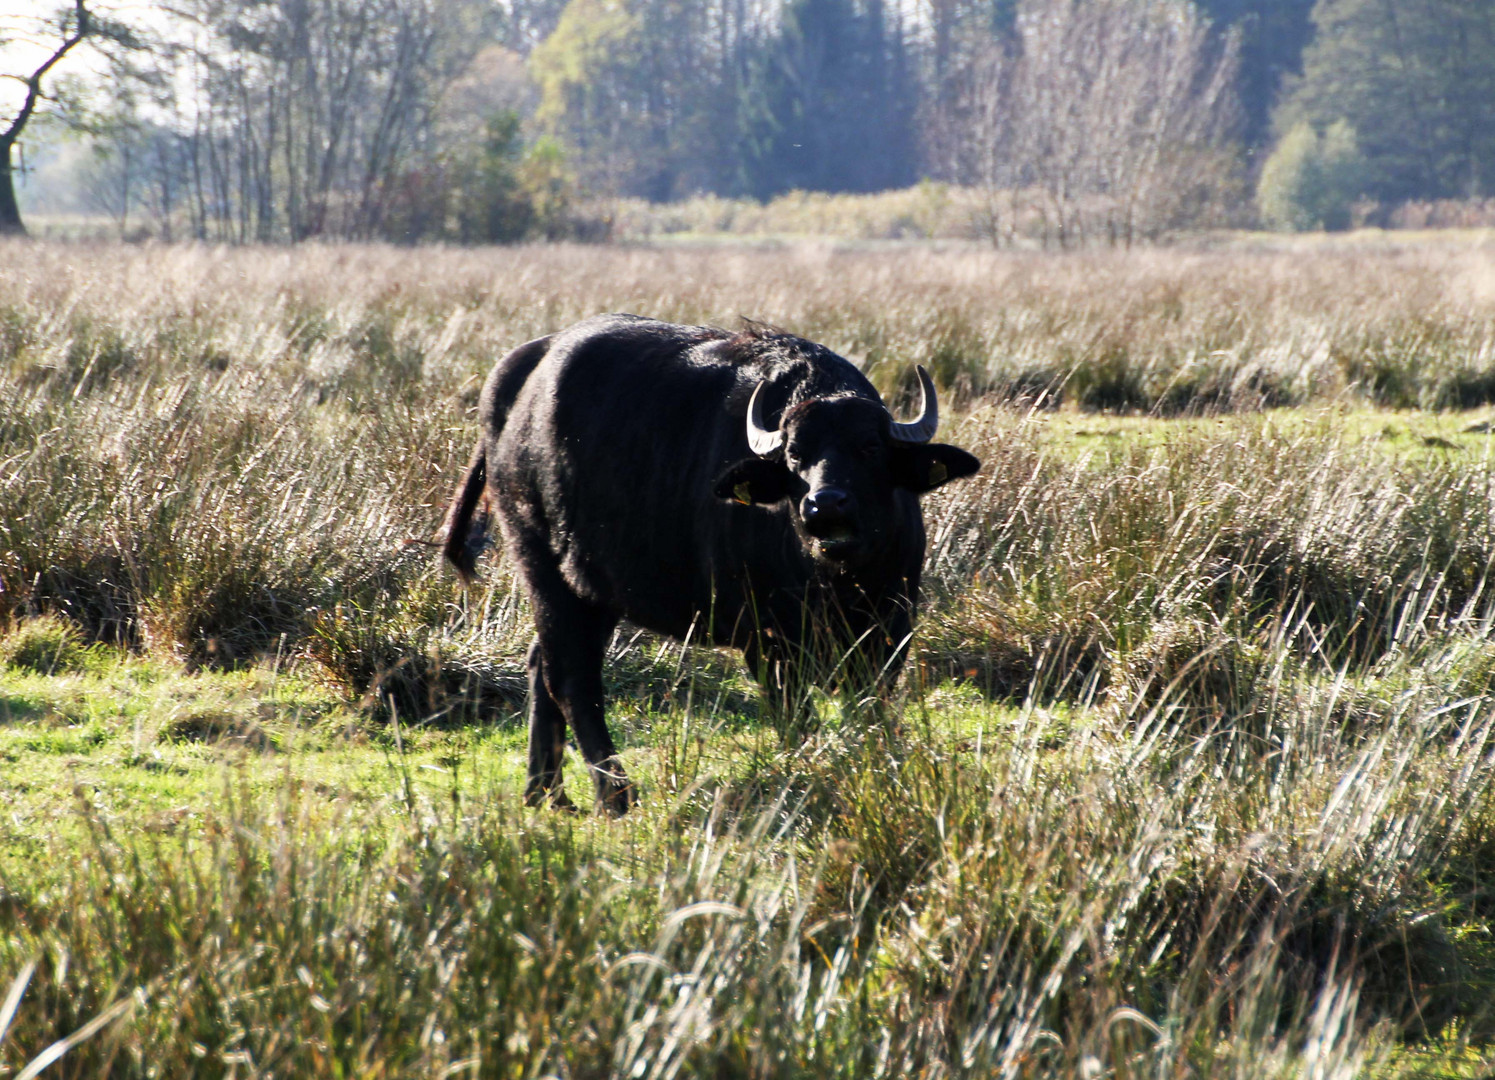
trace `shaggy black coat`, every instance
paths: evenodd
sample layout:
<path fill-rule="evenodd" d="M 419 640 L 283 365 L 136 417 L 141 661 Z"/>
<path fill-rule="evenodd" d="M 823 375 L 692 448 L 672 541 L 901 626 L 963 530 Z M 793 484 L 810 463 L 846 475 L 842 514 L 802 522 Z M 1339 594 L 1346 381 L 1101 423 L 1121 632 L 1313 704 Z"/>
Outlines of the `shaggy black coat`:
<path fill-rule="evenodd" d="M 940 444 L 909 446 L 889 439 L 891 420 L 873 386 L 850 362 L 818 344 L 754 325 L 740 333 L 608 314 L 522 345 L 496 364 L 478 407 L 483 432 L 448 514 L 444 552 L 465 578 L 473 573 L 489 508 L 499 517 L 506 548 L 533 602 L 537 635 L 530 651 L 530 742 L 527 799 L 569 805 L 560 787 L 561 756 L 568 722 L 593 772 L 602 805 L 621 814 L 633 797 L 603 719 L 602 661 L 607 642 L 620 618 L 667 636 L 739 647 L 766 690 L 793 706 L 806 680 L 828 680 L 855 694 L 890 687 L 901 668 L 917 607 L 925 534 L 917 494 L 980 467 L 968 453 Z M 764 458 L 752 453 L 745 430 L 749 399 L 761 381 L 768 424 L 786 432 L 785 446 Z M 834 528 L 804 520 L 817 492 L 834 494 Z"/>

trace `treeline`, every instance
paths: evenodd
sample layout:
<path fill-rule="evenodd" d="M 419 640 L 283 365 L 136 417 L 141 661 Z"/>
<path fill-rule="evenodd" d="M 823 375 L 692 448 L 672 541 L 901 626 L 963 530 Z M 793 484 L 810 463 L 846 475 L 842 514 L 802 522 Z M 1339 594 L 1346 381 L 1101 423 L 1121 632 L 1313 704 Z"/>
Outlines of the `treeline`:
<path fill-rule="evenodd" d="M 790 0 L 786 3 L 733 0 L 572 0 L 529 60 L 539 94 L 537 123 L 572 148 L 583 185 L 592 191 L 667 200 L 698 192 L 767 198 L 786 190 L 871 191 L 908 185 L 920 175 L 915 122 L 919 97 L 914 46 L 900 15 L 878 0 Z"/>
<path fill-rule="evenodd" d="M 1278 141 L 1262 172 L 1257 198 L 1265 222 L 1284 228 L 1342 227 L 1363 220 L 1382 224 L 1399 204 L 1422 200 L 1479 200 L 1495 194 L 1495 3 L 1486 0 L 1318 0 L 1312 11 L 1317 32 L 1303 53 L 1301 74 L 1289 78 L 1273 115 Z"/>
<path fill-rule="evenodd" d="M 238 242 L 304 239 L 321 236 L 401 239 L 510 240 L 555 229 L 563 217 L 566 190 L 558 146 L 523 139 L 518 114 L 509 102 L 464 98 L 464 83 L 477 77 L 479 53 L 503 25 L 496 11 L 482 0 L 182 0 L 147 48 L 133 52 L 113 91 L 95 102 L 83 125 L 94 134 L 98 160 L 87 178 L 91 203 L 113 214 L 123 228 L 144 214 L 159 233 Z"/>
<path fill-rule="evenodd" d="M 1129 243 L 1181 230 L 1258 221 L 1281 228 L 1335 227 L 1378 217 L 1406 199 L 1481 198 L 1495 185 L 1495 6 L 1484 0 L 1199 0 L 635 0 L 182 0 L 85 117 L 100 153 L 90 181 L 92 203 L 162 234 L 245 241 L 329 236 L 482 242 L 606 229 L 576 213 L 579 200 L 628 196 L 665 202 L 701 193 L 764 200 L 788 191 L 873 192 L 938 178 L 977 192 L 979 228 L 998 244 L 1032 236 L 1046 244 Z"/>

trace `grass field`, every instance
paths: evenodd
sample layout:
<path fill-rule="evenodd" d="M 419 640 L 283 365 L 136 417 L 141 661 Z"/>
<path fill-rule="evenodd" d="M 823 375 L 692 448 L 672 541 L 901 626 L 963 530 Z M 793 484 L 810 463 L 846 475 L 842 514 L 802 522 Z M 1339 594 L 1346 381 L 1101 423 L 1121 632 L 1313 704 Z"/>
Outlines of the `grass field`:
<path fill-rule="evenodd" d="M 593 1077 L 1484 1076 L 1495 1064 L 1495 635 L 1495 248 L 1440 241 L 1044 257 L 923 248 L 530 249 L 455 251 L 346 247 L 247 250 L 9 243 L 0 253 L 0 1076 L 434 1076 Z M 522 664 L 529 613 L 500 559 L 467 595 L 426 547 L 473 441 L 477 389 L 496 356 L 514 344 L 603 309 L 730 325 L 745 314 L 843 350 L 900 402 L 914 361 L 930 366 L 955 409 L 947 436 L 983 458 L 982 474 L 928 498 L 927 594 L 914 656 L 892 716 L 873 724 L 822 701 L 817 730 L 787 743 L 764 718 L 737 657 L 622 630 L 609 654 L 610 719 L 644 803 L 624 820 L 523 809 Z"/>

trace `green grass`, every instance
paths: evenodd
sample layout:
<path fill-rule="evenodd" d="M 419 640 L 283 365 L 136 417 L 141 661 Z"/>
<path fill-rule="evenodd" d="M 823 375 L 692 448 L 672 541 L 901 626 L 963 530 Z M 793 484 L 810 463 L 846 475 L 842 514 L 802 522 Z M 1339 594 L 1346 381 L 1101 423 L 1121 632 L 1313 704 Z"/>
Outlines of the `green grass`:
<path fill-rule="evenodd" d="M 640 811 L 619 823 L 521 807 L 522 734 L 513 723 L 394 730 L 328 689 L 268 669 L 191 675 L 127 658 L 93 673 L 49 677 L 7 669 L 0 694 L 32 703 L 4 729 L 7 818 L 0 840 L 0 926 L 11 972 L 38 961 L 4 1050 L 11 1068 L 117 1002 L 132 1001 L 109 1027 L 69 1052 L 74 1072 L 255 1068 L 295 1073 L 378 1068 L 415 1076 L 478 1058 L 482 1073 L 606 1075 L 671 1064 L 693 1075 L 753 1074 L 902 1076 L 940 1061 L 983 1076 L 1018 1052 L 1026 1075 L 1102 1066 L 1127 1073 L 1184 1067 L 1208 1074 L 1280 1075 L 1323 1062 L 1419 1076 L 1483 1060 L 1491 954 L 1480 868 L 1495 824 L 1482 774 L 1493 736 L 1485 707 L 1448 710 L 1445 688 L 1410 690 L 1394 671 L 1347 686 L 1309 678 L 1260 725 L 1195 729 L 1183 713 L 991 702 L 969 685 L 945 685 L 908 704 L 898 733 L 827 727 L 803 745 L 783 750 L 769 732 L 678 707 L 654 713 L 615 699 L 628 766 L 646 791 Z M 1385 1019 L 1440 1038 L 1399 1047 Z M 1262 730 L 1278 750 L 1261 755 L 1252 744 Z"/>

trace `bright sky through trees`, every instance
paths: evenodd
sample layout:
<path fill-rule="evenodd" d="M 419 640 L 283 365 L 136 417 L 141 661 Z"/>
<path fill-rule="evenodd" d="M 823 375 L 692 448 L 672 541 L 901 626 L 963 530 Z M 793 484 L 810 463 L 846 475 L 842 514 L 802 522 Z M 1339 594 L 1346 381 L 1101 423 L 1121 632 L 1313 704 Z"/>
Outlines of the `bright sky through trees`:
<path fill-rule="evenodd" d="M 58 40 L 56 15 L 66 7 L 55 0 L 0 0 L 0 73 L 7 75 L 28 75 L 55 50 Z M 131 22 L 149 21 L 158 6 L 138 0 L 106 0 L 89 6 L 97 13 Z M 89 71 L 96 73 L 102 71 L 102 58 L 85 42 L 72 52 L 54 72 L 53 77 Z M 0 119 L 12 116 L 25 97 L 25 87 L 17 78 L 0 78 Z M 43 87 L 50 93 L 56 85 Z"/>

